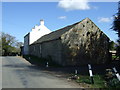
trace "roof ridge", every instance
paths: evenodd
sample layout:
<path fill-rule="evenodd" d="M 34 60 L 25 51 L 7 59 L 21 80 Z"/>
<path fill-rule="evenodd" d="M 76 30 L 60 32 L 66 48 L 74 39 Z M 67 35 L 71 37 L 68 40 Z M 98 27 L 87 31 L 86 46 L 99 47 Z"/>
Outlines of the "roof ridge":
<path fill-rule="evenodd" d="M 87 19 L 88 19 L 90 18 L 86 18 L 82 20 L 73 24 L 69 25 L 64 27 L 51 32 L 51 33 L 45 35 L 40 38 L 33 43 L 34 44 L 38 43 L 42 43 L 43 41 L 47 41 L 52 40 L 58 38 L 64 33 L 71 29 L 72 28 L 76 25 L 82 22 Z M 45 38 L 48 36 L 50 38 Z M 41 40 L 44 39 L 46 40 Z"/>

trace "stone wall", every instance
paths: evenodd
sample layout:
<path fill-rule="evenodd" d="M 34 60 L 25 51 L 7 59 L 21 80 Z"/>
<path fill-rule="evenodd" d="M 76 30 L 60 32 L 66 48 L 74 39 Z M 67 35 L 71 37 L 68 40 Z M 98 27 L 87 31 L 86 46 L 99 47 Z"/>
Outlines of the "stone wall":
<path fill-rule="evenodd" d="M 86 19 L 82 21 L 81 22 L 74 25 L 73 26 L 70 30 L 68 30 L 63 34 L 62 34 L 60 38 L 47 41 L 43 41 L 43 42 L 32 45 L 30 45 L 30 54 L 35 56 L 42 57 L 46 58 L 51 57 L 53 61 L 57 62 L 59 64 L 64 65 L 62 66 L 69 65 L 84 65 L 89 63 L 94 64 L 102 64 L 107 62 L 108 61 L 109 47 L 109 38 L 93 23 L 90 19 Z M 50 35 L 53 35 L 53 33 L 55 34 L 55 32 L 53 32 L 52 34 L 48 35 L 50 39 Z M 66 27 L 65 29 L 67 29 Z"/>
<path fill-rule="evenodd" d="M 30 54 L 38 57 L 49 58 L 51 57 L 52 60 L 59 64 L 62 64 L 63 63 L 61 59 L 62 47 L 61 41 L 59 38 L 58 40 L 48 41 L 49 42 L 44 42 L 40 44 L 31 45 L 30 48 Z"/>
<path fill-rule="evenodd" d="M 42 44 L 33 44 L 35 45 L 30 45 L 30 50 L 29 48 L 30 53 L 29 51 L 30 55 L 38 56 L 36 57 L 41 57 L 40 49 L 40 45 Z"/>
<path fill-rule="evenodd" d="M 63 50 L 64 50 L 62 54 L 63 57 L 62 57 L 65 61 L 66 59 L 66 64 L 69 65 L 81 65 L 89 63 L 98 64 L 105 63 L 107 61 L 108 57 L 108 53 L 109 51 L 108 47 L 109 38 L 94 24 L 91 20 L 87 19 L 82 22 L 73 27 L 73 28 L 61 36 L 62 41 L 63 45 Z"/>
<path fill-rule="evenodd" d="M 53 61 L 57 62 L 58 64 L 62 64 L 61 55 L 62 49 L 61 40 L 59 39 L 57 40 L 56 40 L 48 42 L 42 43 L 42 57 L 44 57 L 45 58 L 50 56 L 51 57 Z"/>

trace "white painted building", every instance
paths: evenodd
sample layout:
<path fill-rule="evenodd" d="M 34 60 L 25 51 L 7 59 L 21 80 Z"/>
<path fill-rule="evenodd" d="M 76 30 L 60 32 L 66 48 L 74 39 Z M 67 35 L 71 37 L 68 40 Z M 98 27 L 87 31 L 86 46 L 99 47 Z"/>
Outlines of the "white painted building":
<path fill-rule="evenodd" d="M 40 24 L 38 27 L 37 25 L 33 28 L 31 32 L 30 32 L 26 35 L 24 37 L 24 53 L 25 55 L 29 54 L 29 45 L 30 45 L 41 37 L 46 34 L 48 34 L 52 31 L 48 29 L 44 24 L 44 20 L 40 20 Z"/>

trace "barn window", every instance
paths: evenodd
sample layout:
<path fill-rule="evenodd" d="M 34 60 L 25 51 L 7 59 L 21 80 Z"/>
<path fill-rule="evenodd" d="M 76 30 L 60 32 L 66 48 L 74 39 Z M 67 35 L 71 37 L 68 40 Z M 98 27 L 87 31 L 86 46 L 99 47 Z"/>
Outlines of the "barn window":
<path fill-rule="evenodd" d="M 92 28 L 94 27 L 93 25 Z"/>
<path fill-rule="evenodd" d="M 86 22 L 89 23 L 89 21 Z"/>

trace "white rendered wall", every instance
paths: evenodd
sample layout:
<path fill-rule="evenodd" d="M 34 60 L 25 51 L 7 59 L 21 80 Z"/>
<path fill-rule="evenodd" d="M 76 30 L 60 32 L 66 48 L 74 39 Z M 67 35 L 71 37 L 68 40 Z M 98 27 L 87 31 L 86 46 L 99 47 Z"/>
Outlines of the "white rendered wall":
<path fill-rule="evenodd" d="M 37 40 L 41 37 L 46 34 L 49 34 L 51 31 L 45 26 L 44 25 L 44 21 L 41 21 L 40 24 L 42 25 L 38 26 L 35 26 L 34 30 L 33 28 L 32 31 L 30 32 L 30 36 L 29 39 L 30 37 L 29 41 L 30 39 L 29 44 L 31 44 Z"/>
<path fill-rule="evenodd" d="M 46 34 L 49 34 L 51 32 L 45 25 L 44 27 L 44 22 L 42 19 L 40 22 L 40 26 L 35 26 L 35 28 L 33 28 L 31 32 L 26 36 L 24 38 L 24 54 L 27 55 L 29 54 L 29 45 L 33 43 L 41 37 Z"/>

